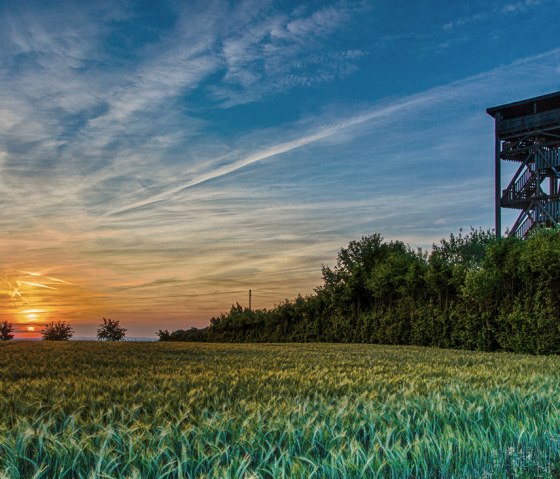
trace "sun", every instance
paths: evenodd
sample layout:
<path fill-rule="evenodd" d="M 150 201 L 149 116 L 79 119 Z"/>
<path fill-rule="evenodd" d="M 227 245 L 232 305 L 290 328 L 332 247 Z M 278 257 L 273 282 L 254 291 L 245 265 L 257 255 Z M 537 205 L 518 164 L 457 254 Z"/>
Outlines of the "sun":
<path fill-rule="evenodd" d="M 27 331 L 31 331 L 29 332 L 35 331 L 35 328 L 32 326 L 28 326 L 27 329 Z"/>

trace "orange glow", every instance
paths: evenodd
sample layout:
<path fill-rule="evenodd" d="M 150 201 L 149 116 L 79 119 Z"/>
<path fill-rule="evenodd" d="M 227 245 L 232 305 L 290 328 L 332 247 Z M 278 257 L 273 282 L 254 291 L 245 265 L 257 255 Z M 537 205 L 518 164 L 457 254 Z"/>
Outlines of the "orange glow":
<path fill-rule="evenodd" d="M 66 252 L 60 255 L 54 254 L 48 258 L 49 264 L 18 264 L 0 266 L 0 320 L 13 323 L 15 339 L 40 339 L 42 328 L 51 322 L 64 321 L 74 329 L 75 337 L 95 337 L 97 328 L 103 317 L 119 320 L 131 336 L 154 337 L 158 328 L 176 329 L 187 326 L 206 326 L 209 319 L 245 298 L 250 282 L 237 272 L 236 262 L 230 262 L 220 256 L 216 256 L 214 270 L 219 271 L 224 280 L 211 277 L 200 282 L 198 278 L 208 274 L 208 264 L 195 258 L 189 268 L 175 258 L 169 260 L 154 257 L 156 269 L 145 271 L 136 265 L 135 255 L 125 256 L 119 268 L 106 264 L 95 256 L 89 259 L 71 257 Z M 296 292 L 306 290 L 295 279 L 290 286 L 293 292 L 282 284 L 275 284 L 269 290 L 280 291 L 284 297 L 295 296 Z M 253 300 L 254 307 L 269 307 L 276 297 L 269 292 L 268 296 L 256 294 Z M 227 281 L 228 286 L 214 286 L 214 281 Z M 267 269 L 279 266 L 267 261 Z M 301 274 L 301 269 L 294 267 L 295 275 Z M 291 268 L 282 262 L 281 268 Z M 277 276 L 270 274 L 275 283 Z M 147 260 L 142 255 L 142 263 Z"/>
<path fill-rule="evenodd" d="M 44 318 L 44 314 L 48 311 L 45 309 L 25 309 L 25 310 L 18 311 L 22 318 L 19 322 L 24 323 L 30 322 L 34 323 Z"/>
<path fill-rule="evenodd" d="M 39 336 L 40 326 L 49 322 L 60 320 L 70 322 L 75 326 L 75 321 L 85 317 L 100 317 L 107 313 L 101 310 L 100 301 L 97 300 L 97 293 L 90 287 L 86 287 L 34 270 L 28 271 L 14 268 L 13 270 L 0 270 L 0 300 L 4 301 L 5 307 L 0 313 L 0 321 L 6 320 L 14 324 L 16 339 L 35 339 Z M 110 301 L 104 303 L 109 306 Z"/>

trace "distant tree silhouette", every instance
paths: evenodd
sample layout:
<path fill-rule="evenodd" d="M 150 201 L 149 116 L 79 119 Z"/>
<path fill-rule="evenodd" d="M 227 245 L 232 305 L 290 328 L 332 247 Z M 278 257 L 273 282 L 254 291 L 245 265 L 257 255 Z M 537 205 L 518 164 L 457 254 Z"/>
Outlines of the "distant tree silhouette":
<path fill-rule="evenodd" d="M 168 329 L 164 330 L 161 329 L 157 331 L 156 334 L 159 338 L 160 341 L 170 341 L 171 339 L 171 334 Z"/>
<path fill-rule="evenodd" d="M 159 341 L 178 341 L 201 342 L 208 342 L 208 327 L 202 328 L 191 327 L 190 329 L 186 330 L 180 329 L 175 331 L 169 332 L 169 330 L 158 330 L 155 334 L 159 337 Z"/>
<path fill-rule="evenodd" d="M 120 326 L 120 322 L 117 320 L 103 318 L 103 323 L 99 325 L 97 332 L 97 336 L 98 340 L 113 341 L 119 341 L 124 340 L 126 333 L 127 329 Z"/>
<path fill-rule="evenodd" d="M 14 334 L 11 334 L 15 331 L 14 330 L 13 324 L 7 321 L 4 321 L 0 323 L 0 340 L 3 341 L 11 340 L 14 338 Z"/>
<path fill-rule="evenodd" d="M 69 340 L 73 335 L 73 328 L 69 325 L 62 321 L 52 322 L 45 325 L 45 329 L 41 330 L 41 333 L 43 340 L 50 340 L 54 341 Z"/>

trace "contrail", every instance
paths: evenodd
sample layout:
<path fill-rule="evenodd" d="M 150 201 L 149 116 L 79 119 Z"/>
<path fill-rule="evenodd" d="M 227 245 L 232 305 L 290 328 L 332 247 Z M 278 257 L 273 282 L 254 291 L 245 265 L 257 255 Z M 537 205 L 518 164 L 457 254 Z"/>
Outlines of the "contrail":
<path fill-rule="evenodd" d="M 39 287 L 47 289 L 56 290 L 57 288 L 52 287 L 48 286 L 38 283 L 31 282 L 25 281 L 20 281 L 21 284 L 24 284 L 32 286 Z"/>
<path fill-rule="evenodd" d="M 315 133 L 292 140 L 280 143 L 263 150 L 254 153 L 228 165 L 225 165 L 198 177 L 185 184 L 117 209 L 105 213 L 103 217 L 111 216 L 124 213 L 135 209 L 154 204 L 183 191 L 211 180 L 225 176 L 247 166 L 327 138 L 341 130 L 373 120 L 391 115 L 397 111 L 428 102 L 439 97 L 438 91 L 431 91 L 429 95 L 417 95 L 392 105 L 383 107 L 345 120 L 334 125 L 325 127 Z"/>
<path fill-rule="evenodd" d="M 42 276 L 45 278 L 51 281 L 52 281 L 69 285 L 73 285 L 75 284 L 64 280 L 53 277 L 46 276 Z"/>
<path fill-rule="evenodd" d="M 4 294 L 8 294 L 11 298 L 12 299 L 16 299 L 16 297 L 18 297 L 23 301 L 28 304 L 29 303 L 26 298 L 22 295 L 19 289 L 21 285 L 20 281 L 16 280 L 16 284 L 15 286 L 9 281 L 4 277 L 2 278 L 4 281 L 8 286 L 9 290 L 5 291 L 0 291 L 0 293 Z"/>
<path fill-rule="evenodd" d="M 29 276 L 41 277 L 51 281 L 70 285 L 74 284 L 58 278 L 47 276 L 45 276 L 40 273 L 24 271 L 19 271 L 18 269 L 18 272 Z"/>

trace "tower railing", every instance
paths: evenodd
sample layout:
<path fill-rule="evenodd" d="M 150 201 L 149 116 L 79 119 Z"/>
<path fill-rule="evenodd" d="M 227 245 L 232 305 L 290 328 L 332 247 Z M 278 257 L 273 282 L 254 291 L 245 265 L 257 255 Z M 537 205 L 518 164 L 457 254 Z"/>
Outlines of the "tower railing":
<path fill-rule="evenodd" d="M 524 200 L 532 196 L 537 186 L 537 172 L 527 168 L 520 177 L 513 179 L 508 188 L 503 191 L 502 200 L 503 206 L 507 206 L 507 203 L 514 202 L 520 200 Z"/>

